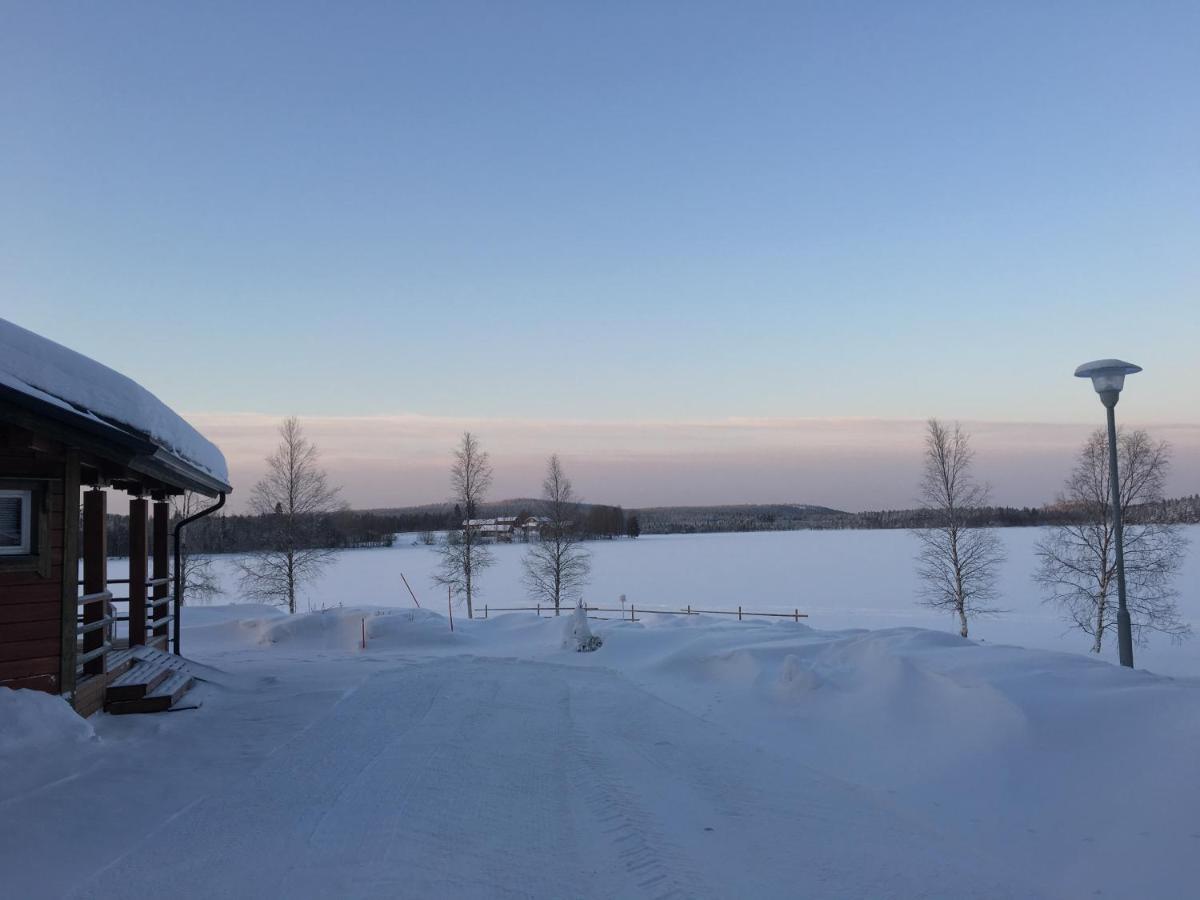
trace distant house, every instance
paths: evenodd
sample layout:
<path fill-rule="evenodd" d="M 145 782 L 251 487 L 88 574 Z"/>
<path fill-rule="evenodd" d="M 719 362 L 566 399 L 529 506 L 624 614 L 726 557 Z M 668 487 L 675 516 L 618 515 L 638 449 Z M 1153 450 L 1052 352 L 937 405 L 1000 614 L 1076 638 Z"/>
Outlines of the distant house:
<path fill-rule="evenodd" d="M 526 540 L 538 536 L 543 520 L 535 516 L 505 516 L 485 519 L 471 519 L 462 521 L 462 528 L 471 530 L 485 539 L 497 542 L 511 542 L 515 539 Z"/>
<path fill-rule="evenodd" d="M 167 708 L 191 683 L 178 659 L 180 587 L 171 570 L 170 497 L 190 491 L 218 499 L 217 508 L 231 490 L 225 460 L 218 449 L 139 384 L 98 363 L 0 318 L 0 686 L 38 689 L 67 696 L 83 716 L 105 705 L 117 713 Z M 107 577 L 106 515 L 108 494 L 119 491 L 130 495 L 130 578 L 116 587 Z"/>
<path fill-rule="evenodd" d="M 468 529 L 485 539 L 497 542 L 512 542 L 515 517 L 502 517 L 500 518 L 474 519 L 464 520 L 463 525 L 464 530 Z"/>
<path fill-rule="evenodd" d="M 540 537 L 541 529 L 549 521 L 541 517 L 535 516 L 530 516 L 519 526 L 522 531 L 525 540 L 529 540 L 533 538 Z"/>

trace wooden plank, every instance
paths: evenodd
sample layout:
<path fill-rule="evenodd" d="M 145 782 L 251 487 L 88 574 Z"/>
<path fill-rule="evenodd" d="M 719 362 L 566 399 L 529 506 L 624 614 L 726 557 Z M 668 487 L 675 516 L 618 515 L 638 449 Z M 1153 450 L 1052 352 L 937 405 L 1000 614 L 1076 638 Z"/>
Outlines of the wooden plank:
<path fill-rule="evenodd" d="M 146 582 L 148 575 L 147 542 L 147 529 L 148 501 L 141 496 L 131 500 L 129 506 L 129 540 L 130 544 L 128 593 L 129 599 L 129 615 L 128 632 L 130 646 L 146 643 L 146 605 L 147 593 Z"/>
<path fill-rule="evenodd" d="M 56 615 L 52 618 L 47 618 L 39 621 L 6 623 L 0 631 L 0 643 L 6 643 L 45 639 L 58 639 L 60 632 L 60 624 Z"/>
<path fill-rule="evenodd" d="M 184 696 L 194 684 L 194 678 L 186 673 L 176 673 L 160 686 L 155 693 L 136 700 L 123 701 L 106 704 L 106 710 L 112 714 L 148 713 L 166 711 Z"/>
<path fill-rule="evenodd" d="M 108 685 L 105 695 L 106 704 L 118 701 L 139 699 L 155 692 L 157 688 L 173 675 L 172 669 L 166 665 L 144 662 L 137 662 L 118 678 Z"/>
<path fill-rule="evenodd" d="M 15 689 L 24 689 L 39 690 L 51 693 L 58 693 L 59 679 L 57 675 L 49 674 L 39 675 L 0 681 L 0 687 Z"/>
<path fill-rule="evenodd" d="M 61 520 L 64 526 L 59 569 L 61 581 L 60 600 L 61 644 L 60 685 L 63 692 L 74 692 L 76 669 L 75 663 L 77 606 L 79 562 L 80 470 L 79 452 L 72 448 L 66 452 L 63 487 L 64 505 Z"/>
<path fill-rule="evenodd" d="M 24 477 L 34 477 L 39 478 L 46 477 L 55 478 L 61 475 L 60 465 L 58 461 L 41 458 L 33 454 L 15 454 L 10 452 L 0 454 L 0 469 L 5 473 L 5 477 L 19 478 Z"/>
<path fill-rule="evenodd" d="M 59 604 L 55 601 L 47 600 L 40 602 L 6 602 L 7 594 L 4 599 L 0 599 L 0 624 L 6 631 L 8 625 L 13 623 L 51 621 L 59 619 Z M 72 635 L 74 635 L 75 620 L 72 616 Z"/>
<path fill-rule="evenodd" d="M 10 661 L 45 658 L 53 655 L 56 659 L 55 671 L 57 671 L 57 656 L 60 650 L 60 644 L 57 635 L 47 639 L 28 640 L 20 641 L 0 640 L 0 661 Z"/>
<path fill-rule="evenodd" d="M 103 674 L 95 676 L 85 676 L 77 682 L 74 691 L 74 706 L 77 712 L 85 718 L 102 709 L 106 680 Z"/>
<path fill-rule="evenodd" d="M 11 593 L 18 591 L 24 596 L 35 597 L 36 599 L 51 598 L 57 602 L 59 595 L 60 583 L 58 578 L 48 579 L 38 574 L 37 569 L 24 569 L 24 570 L 0 572 L 0 605 L 9 598 Z"/>
<path fill-rule="evenodd" d="M 57 654 L 49 657 L 0 662 L 0 681 L 46 674 L 51 675 L 56 675 L 59 667 L 59 658 Z"/>

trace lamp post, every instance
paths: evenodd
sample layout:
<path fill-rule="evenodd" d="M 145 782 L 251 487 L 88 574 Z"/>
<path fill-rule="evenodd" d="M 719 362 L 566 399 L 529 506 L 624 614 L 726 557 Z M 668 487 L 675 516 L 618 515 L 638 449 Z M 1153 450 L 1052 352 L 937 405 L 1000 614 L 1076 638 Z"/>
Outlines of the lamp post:
<path fill-rule="evenodd" d="M 1115 410 L 1126 375 L 1142 371 L 1141 367 L 1118 359 L 1105 359 L 1082 364 L 1075 370 L 1075 377 L 1089 377 L 1107 412 L 1108 450 L 1110 478 L 1110 494 L 1113 522 L 1119 605 L 1117 620 L 1120 665 L 1133 668 L 1133 649 L 1131 623 L 1126 601 L 1123 549 L 1123 526 L 1118 469 Z"/>

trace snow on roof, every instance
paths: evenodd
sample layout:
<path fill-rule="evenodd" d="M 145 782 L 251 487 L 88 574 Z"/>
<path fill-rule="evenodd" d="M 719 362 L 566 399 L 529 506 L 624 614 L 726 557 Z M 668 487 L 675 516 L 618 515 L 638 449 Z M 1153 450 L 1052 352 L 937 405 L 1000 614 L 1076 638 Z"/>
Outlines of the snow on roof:
<path fill-rule="evenodd" d="M 0 318 L 0 383 L 27 395 L 110 425 L 118 425 L 143 434 L 171 454 L 227 484 L 229 480 L 226 461 L 220 450 L 193 427 L 144 388 L 129 378 L 83 355 Z"/>

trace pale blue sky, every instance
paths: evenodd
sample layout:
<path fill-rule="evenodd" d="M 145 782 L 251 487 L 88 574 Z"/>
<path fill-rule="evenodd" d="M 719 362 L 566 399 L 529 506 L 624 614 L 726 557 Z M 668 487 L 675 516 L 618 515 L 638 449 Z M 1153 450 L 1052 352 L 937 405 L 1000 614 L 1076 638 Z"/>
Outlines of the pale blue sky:
<path fill-rule="evenodd" d="M 1200 420 L 1200 5 L 1193 3 L 228 3 L 2 4 L 0 22 L 0 314 L 127 372 L 182 411 L 660 421 L 730 417 L 955 417 L 974 420 L 1092 421 L 1100 406 L 1070 372 L 1082 360 L 1116 354 L 1145 365 L 1122 409 L 1150 423 Z"/>

